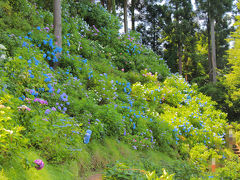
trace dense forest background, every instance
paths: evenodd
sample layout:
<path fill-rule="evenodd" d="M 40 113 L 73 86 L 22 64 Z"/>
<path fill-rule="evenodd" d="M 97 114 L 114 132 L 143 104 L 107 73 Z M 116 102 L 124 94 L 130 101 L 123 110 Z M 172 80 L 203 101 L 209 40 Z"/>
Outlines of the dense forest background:
<path fill-rule="evenodd" d="M 232 65 L 228 60 L 228 51 L 230 46 L 234 44 L 230 39 L 230 34 L 235 31 L 234 26 L 238 12 L 236 5 L 237 2 L 232 0 L 216 1 L 198 1 L 184 0 L 180 1 L 174 0 L 160 1 L 156 0 L 146 1 L 142 0 L 120 1 L 110 1 L 101 1 L 102 5 L 106 7 L 109 12 L 116 13 L 116 8 L 119 17 L 123 17 L 128 16 L 127 20 L 123 18 L 124 24 L 131 24 L 131 29 L 124 25 L 124 32 L 138 32 L 142 43 L 147 47 L 152 49 L 155 53 L 161 56 L 165 61 L 173 73 L 178 73 L 184 77 L 186 81 L 193 83 L 197 83 L 203 93 L 212 97 L 214 101 L 218 102 L 218 107 L 228 113 L 228 118 L 232 121 L 236 121 L 239 116 L 239 103 L 235 101 L 232 105 L 231 91 L 228 86 L 224 85 L 226 74 L 230 73 L 232 69 Z M 128 3 L 128 10 L 124 11 L 124 3 Z M 130 23 L 125 21 L 132 19 Z"/>

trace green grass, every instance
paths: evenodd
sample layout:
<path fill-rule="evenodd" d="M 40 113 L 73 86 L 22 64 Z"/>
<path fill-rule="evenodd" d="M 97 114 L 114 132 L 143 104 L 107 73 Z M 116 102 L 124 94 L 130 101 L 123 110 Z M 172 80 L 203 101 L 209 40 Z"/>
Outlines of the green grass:
<path fill-rule="evenodd" d="M 60 164 L 56 165 L 48 164 L 46 162 L 43 158 L 38 156 L 38 153 L 30 149 L 26 152 L 22 152 L 21 158 L 20 156 L 13 157 L 12 160 L 4 163 L 4 170 L 0 171 L 0 179 L 3 180 L 7 179 L 12 180 L 64 180 L 85 179 L 90 176 L 97 173 L 103 173 L 104 169 L 109 164 L 117 162 L 115 161 L 124 162 L 138 162 L 142 167 L 142 159 L 146 158 L 146 161 L 150 161 L 156 164 L 161 160 L 167 161 L 171 161 L 173 160 L 164 153 L 151 151 L 146 152 L 142 152 L 136 151 L 132 149 L 127 145 L 121 142 L 117 142 L 116 140 L 112 139 L 107 139 L 102 143 L 95 141 L 93 141 L 83 147 L 78 159 L 78 161 L 68 162 L 64 164 Z M 28 162 L 32 162 L 36 159 L 42 159 L 45 163 L 45 167 L 41 170 L 37 170 L 33 167 L 28 169 L 22 166 L 23 162 L 27 158 Z"/>
<path fill-rule="evenodd" d="M 71 162 L 64 164 L 59 165 L 55 165 L 47 164 L 45 160 L 37 155 L 39 153 L 32 151 L 30 148 L 28 152 L 21 152 L 24 154 L 21 156 L 14 156 L 10 161 L 6 162 L 5 161 L 3 165 L 4 169 L 0 173 L 0 179 L 19 180 L 56 180 L 69 180 L 73 179 L 74 176 L 78 176 L 77 172 L 78 168 L 77 163 L 75 162 Z M 31 163 L 32 162 L 36 159 L 42 159 L 45 163 L 45 167 L 41 170 L 37 170 L 33 167 L 28 168 L 21 165 L 25 164 L 26 165 L 27 164 L 23 162 L 27 159 L 27 161 Z"/>
<path fill-rule="evenodd" d="M 107 138 L 101 143 L 97 141 L 92 141 L 88 144 L 83 146 L 80 154 L 77 161 L 69 162 L 62 164 L 48 164 L 46 160 L 38 155 L 38 153 L 30 149 L 26 152 L 22 152 L 22 155 L 18 156 L 14 156 L 11 160 L 3 163 L 4 170 L 0 171 L 0 179 L 19 180 L 69 180 L 86 179 L 90 176 L 99 173 L 104 174 L 104 170 L 110 165 L 109 167 L 114 166 L 117 162 L 121 162 L 127 165 L 132 168 L 141 169 L 149 171 L 154 171 L 155 169 L 157 173 L 161 173 L 164 167 L 168 172 L 173 173 L 179 171 L 179 175 L 181 178 L 181 174 L 186 174 L 189 170 L 189 168 L 182 168 L 182 165 L 187 164 L 185 161 L 177 160 L 177 157 L 170 157 L 166 154 L 161 152 L 153 151 L 138 151 L 134 150 L 127 145 L 114 139 L 109 139 Z M 45 167 L 41 170 L 37 170 L 33 167 L 29 168 L 23 167 L 23 161 L 33 162 L 36 159 L 42 159 L 45 163 Z"/>

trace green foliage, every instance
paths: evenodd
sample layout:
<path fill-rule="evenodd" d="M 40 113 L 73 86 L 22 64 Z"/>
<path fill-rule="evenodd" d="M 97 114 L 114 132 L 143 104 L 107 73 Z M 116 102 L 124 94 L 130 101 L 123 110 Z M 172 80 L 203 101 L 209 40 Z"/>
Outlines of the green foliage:
<path fill-rule="evenodd" d="M 4 72 L 7 73 L 9 77 L 5 83 L 7 84 L 8 91 L 14 93 L 17 98 L 21 96 L 22 103 L 20 100 L 14 99 L 14 103 L 10 104 L 14 110 L 19 110 L 15 112 L 14 123 L 24 127 L 23 135 L 29 139 L 31 139 L 27 142 L 38 149 L 42 149 L 42 156 L 43 156 L 50 161 L 58 163 L 66 161 L 68 159 L 72 159 L 76 158 L 79 152 L 79 151 L 75 149 L 80 149 L 82 137 L 81 123 L 77 123 L 75 119 L 61 113 L 54 106 L 61 103 L 66 105 L 67 96 L 58 93 L 54 96 L 50 96 L 43 92 L 51 91 L 52 87 L 47 82 L 52 75 L 52 73 L 49 68 L 49 65 L 43 60 L 42 55 L 37 49 L 28 49 L 27 47 L 16 50 L 17 53 L 15 58 L 11 59 L 5 63 L 5 67 Z M 16 135 L 21 136 L 17 133 L 22 129 L 19 126 L 20 130 L 17 130 Z M 41 73 L 44 69 L 46 74 Z M 30 66 L 25 66 L 27 62 Z M 22 142 L 22 145 L 27 144 Z"/>
<path fill-rule="evenodd" d="M 183 79 L 178 79 L 177 76 L 173 76 L 166 79 L 162 84 L 155 81 L 149 82 L 143 85 L 139 83 L 134 84 L 132 90 L 132 94 L 137 97 L 146 99 L 151 104 L 150 109 L 149 115 L 153 116 L 158 123 L 162 121 L 167 122 L 172 125 L 173 132 L 177 132 L 175 134 L 168 130 L 164 134 L 163 132 L 159 143 L 160 147 L 163 143 L 161 142 L 164 138 L 170 144 L 174 144 L 171 140 L 175 136 L 176 141 L 182 143 L 187 144 L 190 148 L 198 142 L 203 142 L 209 146 L 222 146 L 224 143 L 224 139 L 222 137 L 225 131 L 224 127 L 226 115 L 224 114 L 219 114 L 219 112 L 214 110 L 213 104 L 209 98 L 197 93 L 194 86 L 190 87 Z M 157 131 L 162 128 L 156 128 Z M 215 134 L 219 134 L 217 138 Z M 215 127 L 219 127 L 216 130 Z M 203 135 L 207 133 L 207 136 Z M 215 113 L 210 113 L 211 112 L 217 112 Z"/>
<path fill-rule="evenodd" d="M 156 175 L 155 171 L 151 172 L 148 172 L 146 175 L 147 179 L 150 180 L 172 180 L 174 176 L 174 174 L 169 175 L 164 168 L 163 170 L 162 168 L 163 174 L 162 176 L 158 178 Z"/>
<path fill-rule="evenodd" d="M 86 0 L 81 3 L 69 2 L 69 10 L 70 16 L 75 16 L 73 17 L 79 16 L 85 20 L 90 27 L 94 27 L 91 30 L 97 34 L 99 33 L 101 34 L 93 39 L 97 39 L 102 42 L 101 43 L 105 44 L 113 42 L 116 37 L 117 37 L 120 26 L 118 18 L 117 18 L 111 14 L 99 4 L 97 5 L 93 4 Z"/>
<path fill-rule="evenodd" d="M 5 105 L 9 105 L 13 103 L 13 97 L 8 94 L 3 93 L 5 94 L 1 94 L 0 105 L 0 132 L 1 139 L 0 142 L 1 153 L 0 154 L 0 159 L 2 160 L 8 157 L 17 152 L 21 145 L 23 148 L 28 143 L 28 139 L 24 137 L 21 133 L 25 128 L 15 123 L 13 118 L 13 114 L 15 114 L 18 112 L 16 110 L 12 110 L 9 106 L 5 106 Z"/>
<path fill-rule="evenodd" d="M 104 178 L 109 179 L 124 179 L 124 180 L 136 178 L 139 179 L 144 179 L 145 176 L 144 175 L 140 169 L 132 169 L 128 166 L 122 163 L 116 163 L 113 167 L 111 164 L 109 168 L 107 168 L 106 174 Z"/>
<path fill-rule="evenodd" d="M 15 180 L 22 179 L 27 179 L 32 180 L 37 179 L 41 180 L 48 179 L 71 179 L 78 174 L 78 169 L 76 168 L 77 164 L 76 162 L 70 162 L 62 164 L 59 164 L 58 166 L 47 163 L 46 159 L 44 159 L 37 154 L 40 154 L 32 149 L 28 149 L 27 151 L 23 149 L 21 149 L 21 153 L 15 154 L 12 155 L 12 158 L 7 161 L 1 161 L 2 166 L 1 169 L 0 178 L 3 179 L 11 179 Z M 44 168 L 40 170 L 35 169 L 34 165 L 32 165 L 33 161 L 37 159 L 42 159 L 44 163 Z"/>
<path fill-rule="evenodd" d="M 2 176 L 12 177 L 20 179 L 28 178 L 28 173 L 38 176 L 30 166 L 32 159 L 28 157 L 28 150 L 36 152 L 43 158 L 45 163 L 59 164 L 81 160 L 78 164 L 80 171 L 85 172 L 95 169 L 104 168 L 108 164 L 119 159 L 125 154 L 129 160 L 136 161 L 123 164 L 117 164 L 108 170 L 109 177 L 128 179 L 132 177 L 146 178 L 146 172 L 140 171 L 128 170 L 134 168 L 145 169 L 151 172 L 155 170 L 157 176 L 169 176 L 161 170 L 164 168 L 177 179 L 198 177 L 200 173 L 189 162 L 201 167 L 201 174 L 206 172 L 206 161 L 213 155 L 220 159 L 223 152 L 216 150 L 223 148 L 226 123 L 226 115 L 215 108 L 216 103 L 206 96 L 198 92 L 195 85 L 191 86 L 182 78 L 177 75 L 171 74 L 165 62 L 152 51 L 141 45 L 138 34 L 124 35 L 118 36 L 119 24 L 117 17 L 110 14 L 101 6 L 92 4 L 88 2 L 63 2 L 63 45 L 61 50 L 55 45 L 52 24 L 52 13 L 34 5 L 30 2 L 41 3 L 38 1 L 28 1 L 18 0 L 0 2 L 0 8 L 4 10 L 0 20 L 0 24 L 7 29 L 1 34 L 3 43 L 7 48 L 7 52 L 1 45 L 0 56 L 0 64 L 1 68 L 0 79 L 0 132 L 2 137 L 1 142 L 1 158 L 5 161 L 0 163 L 3 168 Z M 168 162 L 167 160 L 157 162 L 153 160 L 160 160 L 154 156 L 145 161 L 145 156 L 149 150 L 162 151 L 174 158 L 185 159 Z M 18 163 L 16 170 L 5 170 L 10 166 L 7 162 L 12 159 L 12 153 L 19 157 L 12 163 Z M 89 144 L 85 140 L 86 129 L 92 131 Z M 134 159 L 134 153 L 144 153 L 139 156 L 138 160 Z M 195 155 L 203 150 L 202 160 Z M 52 68 L 53 64 L 59 60 L 59 65 L 56 69 Z M 47 170 L 43 170 L 46 177 L 52 179 Z M 15 20 L 20 21 L 21 17 L 23 23 L 21 28 Z M 11 6 L 25 2 L 20 8 Z M 17 174 L 18 170 L 24 171 L 22 176 Z M 114 141 L 106 140 L 107 137 L 114 138 Z M 31 8 L 35 8 L 35 12 L 31 14 Z M 61 57 L 55 56 L 61 51 Z M 130 148 L 121 145 L 127 143 Z M 228 173 L 224 171 L 220 173 Z"/>
<path fill-rule="evenodd" d="M 236 27 L 237 25 L 236 31 L 233 33 L 232 34 L 230 39 L 228 40 L 234 42 L 234 47 L 229 50 L 228 52 L 229 56 L 228 61 L 229 61 L 229 65 L 231 65 L 231 71 L 226 75 L 224 80 L 223 82 L 226 87 L 228 92 L 227 103 L 228 103 L 230 108 L 234 109 L 235 113 L 238 114 L 239 114 L 239 108 L 238 108 L 240 104 L 239 105 L 240 95 L 240 83 L 239 78 L 240 74 L 239 65 L 239 41 L 238 39 L 239 35 L 239 30 L 240 30 L 238 26 L 239 24 L 239 17 L 237 16 L 236 18 L 237 20 L 235 24 Z M 239 8 L 239 3 L 238 6 Z"/>
<path fill-rule="evenodd" d="M 113 164 L 109 164 L 105 171 L 105 175 L 104 178 L 109 179 L 120 179 L 118 178 L 127 179 L 165 179 L 178 179 L 190 179 L 194 177 L 199 177 L 199 172 L 196 167 L 185 162 L 179 161 L 174 161 L 168 160 L 168 162 L 161 160 L 154 163 L 151 160 L 144 156 L 144 159 L 139 160 L 135 163 L 130 161 L 118 162 L 117 160 L 117 162 Z"/>
<path fill-rule="evenodd" d="M 198 1 L 197 5 L 199 5 L 199 9 L 204 12 L 206 13 L 210 13 L 207 15 L 212 18 L 212 17 L 216 19 L 219 16 L 221 16 L 228 11 L 230 11 L 231 10 L 233 1 L 231 0 L 225 0 L 221 2 L 215 0 L 201 1 L 203 0 L 199 1 Z M 212 8 L 217 8 L 213 11 L 209 11 L 209 9 L 214 9 Z"/>
<path fill-rule="evenodd" d="M 34 28 L 38 26 L 46 27 L 52 24 L 51 17 L 52 19 L 51 13 L 44 11 L 36 6 L 35 6 L 28 1 L 24 0 L 19 0 L 15 1 L 12 0 L 8 1 L 1 1 L 0 4 L 0 27 L 1 25 L 0 34 L 0 44 L 4 44 L 12 57 L 13 55 L 16 47 L 18 47 L 22 45 L 19 41 L 19 39 L 21 39 L 29 32 Z"/>

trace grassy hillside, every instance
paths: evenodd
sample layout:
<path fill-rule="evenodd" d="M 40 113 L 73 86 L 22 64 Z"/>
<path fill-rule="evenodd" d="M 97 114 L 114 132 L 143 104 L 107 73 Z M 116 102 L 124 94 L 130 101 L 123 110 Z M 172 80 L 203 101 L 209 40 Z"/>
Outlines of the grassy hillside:
<path fill-rule="evenodd" d="M 110 163 L 113 169 L 106 169 L 107 180 L 123 173 L 122 178 L 128 179 L 133 177 L 146 178 L 144 174 L 129 172 L 122 172 L 118 161 L 122 161 L 128 169 L 136 168 L 154 171 L 160 176 L 164 167 L 170 173 L 175 173 L 175 179 L 188 179 L 192 177 L 201 178 L 209 176 L 209 163 L 213 157 L 222 165 L 213 176 L 233 178 L 238 177 L 237 172 L 240 168 L 237 156 L 225 149 L 225 135 L 227 124 L 226 115 L 215 108 L 216 103 L 206 96 L 198 92 L 198 87 L 189 84 L 182 78 L 176 74 L 171 74 L 163 59 L 139 43 L 138 34 L 133 33 L 124 35 L 119 35 L 120 24 L 117 18 L 106 11 L 103 7 L 85 2 L 71 4 L 65 0 L 62 5 L 63 11 L 63 48 L 56 47 L 54 40 L 51 12 L 25 0 L 13 1 L 0 1 L 0 33 L 1 52 L 0 67 L 0 128 L 1 142 L 0 163 L 3 177 L 11 179 L 62 179 L 72 179 L 82 177 L 92 171 L 102 171 Z M 41 170 L 35 170 L 34 159 L 42 159 L 46 166 Z M 84 143 L 84 136 L 87 130 L 92 130 L 90 143 Z M 154 161 L 162 154 L 168 157 L 162 163 Z M 55 70 L 52 65 L 58 61 L 58 66 Z M 58 52 L 62 55 L 57 58 Z"/>

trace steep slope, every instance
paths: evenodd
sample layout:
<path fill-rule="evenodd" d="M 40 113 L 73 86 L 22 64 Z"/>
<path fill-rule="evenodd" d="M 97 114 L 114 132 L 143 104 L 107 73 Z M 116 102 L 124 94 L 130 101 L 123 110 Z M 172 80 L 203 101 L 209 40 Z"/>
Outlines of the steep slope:
<path fill-rule="evenodd" d="M 177 75 L 171 74 L 164 61 L 150 50 L 142 46 L 138 41 L 137 35 L 118 35 L 119 23 L 117 18 L 109 13 L 99 5 L 94 5 L 87 2 L 74 4 L 64 3 L 63 8 L 64 13 L 63 22 L 63 48 L 58 48 L 54 42 L 52 25 L 46 24 L 51 22 L 52 14 L 25 1 L 29 6 L 21 7 L 34 12 L 29 18 L 34 20 L 27 25 L 32 28 L 18 28 L 11 10 L 13 4 L 6 2 L 1 4 L 1 8 L 8 7 L 4 12 L 0 22 L 6 26 L 6 30 L 1 29 L 3 39 L 0 43 L 7 47 L 8 58 L 1 58 L 0 90 L 1 126 L 1 161 L 5 162 L 14 154 L 20 154 L 31 148 L 38 152 L 39 156 L 45 159 L 48 163 L 59 164 L 78 159 L 81 155 L 86 142 L 84 138 L 87 129 L 92 131 L 89 147 L 92 141 L 102 141 L 109 137 L 128 144 L 134 150 L 142 151 L 151 150 L 161 151 L 173 157 L 191 161 L 205 173 L 208 168 L 208 161 L 213 157 L 219 161 L 224 162 L 227 154 L 223 149 L 225 142 L 224 138 L 226 129 L 226 115 L 215 108 L 215 104 L 210 98 L 203 95 L 197 91 L 197 87 L 190 85 Z M 27 24 L 27 15 L 22 10 L 18 12 Z M 56 70 L 51 67 L 56 61 L 60 62 Z M 21 161 L 29 160 L 23 155 L 19 155 Z M 55 57 L 57 53 L 61 53 L 60 58 Z M 12 23 L 10 29 L 8 23 Z M 36 22 L 40 22 L 38 26 Z"/>

